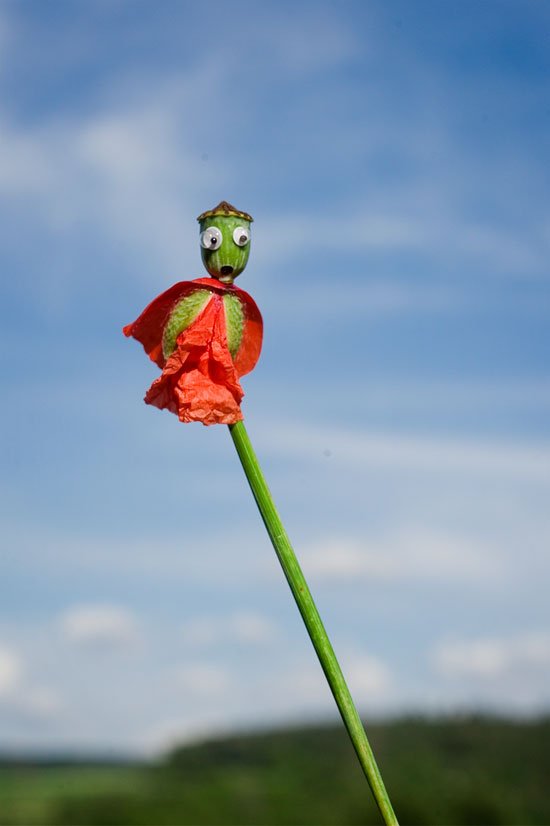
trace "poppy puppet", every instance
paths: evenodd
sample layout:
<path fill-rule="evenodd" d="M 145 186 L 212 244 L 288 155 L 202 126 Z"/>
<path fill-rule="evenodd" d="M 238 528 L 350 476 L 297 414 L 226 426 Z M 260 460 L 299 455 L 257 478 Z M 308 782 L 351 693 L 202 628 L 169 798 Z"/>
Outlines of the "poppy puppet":
<path fill-rule="evenodd" d="M 133 337 L 142 343 L 147 354 L 162 370 L 162 375 L 155 380 L 145 396 L 146 403 L 170 410 L 183 422 L 199 421 L 206 425 L 217 424 L 232 424 L 243 419 L 240 403 L 244 395 L 239 379 L 253 369 L 259 357 L 262 343 L 262 317 L 250 294 L 234 286 L 233 281 L 244 269 L 249 258 L 251 216 L 223 201 L 213 209 L 199 215 L 202 260 L 211 277 L 179 282 L 153 300 L 135 322 L 123 328 L 125 335 Z"/>

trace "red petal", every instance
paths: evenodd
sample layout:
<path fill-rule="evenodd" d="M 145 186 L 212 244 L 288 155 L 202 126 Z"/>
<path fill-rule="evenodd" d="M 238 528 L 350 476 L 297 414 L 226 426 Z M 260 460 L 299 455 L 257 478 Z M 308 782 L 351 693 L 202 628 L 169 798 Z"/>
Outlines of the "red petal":
<path fill-rule="evenodd" d="M 253 370 L 259 358 L 261 350 L 263 337 L 263 323 L 261 314 L 255 302 L 249 294 L 239 288 L 233 287 L 233 291 L 237 294 L 243 305 L 245 316 L 245 321 L 241 343 L 238 351 L 234 359 L 235 367 L 239 376 L 245 375 Z"/>
<path fill-rule="evenodd" d="M 242 419 L 242 413 L 239 406 L 244 394 L 238 380 L 238 375 L 227 346 L 224 308 L 221 296 L 214 295 L 212 299 L 188 328 L 178 336 L 176 349 L 167 360 L 162 374 L 153 384 L 146 395 L 145 402 L 176 413 L 182 422 L 199 421 L 206 425 L 217 424 L 231 424 Z"/>
<path fill-rule="evenodd" d="M 238 379 L 253 369 L 260 355 L 263 325 L 260 311 L 249 294 L 231 285 L 225 285 L 215 279 L 205 277 L 186 282 L 179 282 L 153 300 L 135 321 L 123 328 L 124 334 L 135 338 L 142 343 L 149 357 L 163 370 L 162 374 L 152 385 L 145 397 L 146 402 L 175 413 L 183 421 L 200 421 L 206 424 L 224 423 L 230 424 L 242 419 L 240 404 L 244 394 Z M 205 287 L 214 295 L 194 320 L 178 337 L 175 350 L 168 359 L 164 358 L 162 344 L 164 329 L 174 307 L 184 298 Z M 225 312 L 222 297 L 229 292 L 235 294 L 241 301 L 244 312 L 244 323 L 241 344 L 233 360 L 228 350 Z"/>
<path fill-rule="evenodd" d="M 162 347 L 162 340 L 164 327 L 173 308 L 180 300 L 201 287 L 197 285 L 209 282 L 219 283 L 213 279 L 197 279 L 193 281 L 179 282 L 158 296 L 146 307 L 137 320 L 123 328 L 124 335 L 133 337 L 143 344 L 145 351 L 156 364 L 162 368 L 165 363 Z"/>

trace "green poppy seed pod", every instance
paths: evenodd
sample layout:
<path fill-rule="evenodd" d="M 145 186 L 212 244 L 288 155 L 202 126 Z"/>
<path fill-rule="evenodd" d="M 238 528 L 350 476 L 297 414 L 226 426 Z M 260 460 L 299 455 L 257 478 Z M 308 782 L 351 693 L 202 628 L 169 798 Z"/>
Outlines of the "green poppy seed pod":
<path fill-rule="evenodd" d="M 254 219 L 248 214 L 238 210 L 226 201 L 222 201 L 214 208 L 203 213 L 197 218 L 200 228 L 201 255 L 203 263 L 211 277 L 215 278 L 223 283 L 230 284 L 244 269 L 248 260 L 250 247 L 250 225 Z"/>

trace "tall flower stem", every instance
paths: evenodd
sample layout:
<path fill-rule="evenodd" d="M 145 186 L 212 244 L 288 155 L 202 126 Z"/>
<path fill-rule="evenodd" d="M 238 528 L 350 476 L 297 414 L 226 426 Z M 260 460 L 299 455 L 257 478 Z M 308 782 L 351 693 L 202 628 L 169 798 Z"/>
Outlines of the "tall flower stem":
<path fill-rule="evenodd" d="M 243 422 L 228 426 L 243 468 L 270 538 L 304 622 L 357 755 L 386 826 L 397 826 L 398 822 L 393 809 L 365 731 L 307 583 L 275 505 Z"/>

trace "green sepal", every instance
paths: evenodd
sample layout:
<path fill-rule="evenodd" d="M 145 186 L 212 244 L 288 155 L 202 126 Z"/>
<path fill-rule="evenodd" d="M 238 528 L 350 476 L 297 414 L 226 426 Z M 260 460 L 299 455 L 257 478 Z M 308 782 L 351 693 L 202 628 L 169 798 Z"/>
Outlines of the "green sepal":
<path fill-rule="evenodd" d="M 227 342 L 228 348 L 232 358 L 235 358 L 242 341 L 244 329 L 244 312 L 243 305 L 239 297 L 230 293 L 226 293 L 223 298 L 226 320 Z"/>
<path fill-rule="evenodd" d="M 175 307 L 170 314 L 169 318 L 164 328 L 162 343 L 164 357 L 167 359 L 175 350 L 177 338 L 181 332 L 185 330 L 197 317 L 212 297 L 212 292 L 205 290 L 196 290 L 188 296 L 177 303 Z"/>

